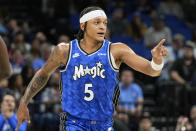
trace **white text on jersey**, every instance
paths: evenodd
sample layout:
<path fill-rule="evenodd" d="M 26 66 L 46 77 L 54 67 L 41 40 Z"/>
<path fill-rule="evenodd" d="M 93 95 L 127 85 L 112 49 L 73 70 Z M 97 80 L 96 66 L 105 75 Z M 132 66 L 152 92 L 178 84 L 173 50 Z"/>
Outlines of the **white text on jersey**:
<path fill-rule="evenodd" d="M 94 77 L 98 76 L 102 78 L 105 78 L 104 71 L 105 73 L 105 69 L 100 68 L 102 67 L 102 64 L 99 60 L 98 64 L 97 62 L 95 67 L 94 65 L 92 68 L 87 67 L 89 66 L 87 64 L 85 69 L 84 70 L 84 65 L 80 64 L 79 66 L 75 66 L 75 69 L 73 77 L 74 80 L 77 80 L 77 78 L 81 78 L 79 77 L 84 76 L 88 74 L 92 76 L 92 78 L 96 78 Z"/>

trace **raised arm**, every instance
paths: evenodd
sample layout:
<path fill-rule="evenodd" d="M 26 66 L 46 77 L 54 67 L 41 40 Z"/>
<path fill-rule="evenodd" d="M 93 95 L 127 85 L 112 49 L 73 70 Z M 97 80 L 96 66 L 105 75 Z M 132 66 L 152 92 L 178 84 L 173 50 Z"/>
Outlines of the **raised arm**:
<path fill-rule="evenodd" d="M 161 70 L 156 70 L 152 68 L 152 66 L 151 62 L 146 59 L 135 54 L 133 50 L 131 49 L 126 45 L 122 43 L 119 43 L 111 45 L 111 52 L 115 59 L 116 65 L 119 66 L 122 62 L 127 64 L 129 66 L 138 71 L 151 76 L 159 76 L 161 71 L 163 70 L 159 69 Z M 163 45 L 164 41 L 165 43 L 165 39 L 163 39 L 157 46 L 153 48 L 151 52 L 153 57 L 153 60 L 155 64 L 160 65 L 163 61 L 163 57 L 167 55 L 169 53 Z"/>
<path fill-rule="evenodd" d="M 51 75 L 61 64 L 65 64 L 67 59 L 69 47 L 68 45 L 58 45 L 60 46 L 56 46 L 53 52 L 49 58 L 44 66 L 38 71 L 37 72 L 29 84 L 26 90 L 24 95 L 21 99 L 19 107 L 17 114 L 18 122 L 19 120 L 17 128 L 18 129 L 21 123 L 26 121 L 30 122 L 28 109 L 27 106 L 32 98 L 45 86 L 48 80 Z"/>
<path fill-rule="evenodd" d="M 10 76 L 12 71 L 11 64 L 10 66 L 9 59 L 6 45 L 4 41 L 1 37 L 0 35 L 0 80 L 4 79 Z"/>

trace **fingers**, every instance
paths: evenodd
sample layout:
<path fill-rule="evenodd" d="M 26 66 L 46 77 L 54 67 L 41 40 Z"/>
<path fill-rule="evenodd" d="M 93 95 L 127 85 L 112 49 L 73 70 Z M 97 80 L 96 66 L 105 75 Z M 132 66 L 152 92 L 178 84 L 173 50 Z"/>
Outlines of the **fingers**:
<path fill-rule="evenodd" d="M 27 119 L 19 120 L 16 128 L 16 131 L 19 129 L 21 124 L 26 121 L 29 123 L 30 123 L 30 120 L 29 115 Z"/>
<path fill-rule="evenodd" d="M 152 49 L 151 53 L 153 54 L 162 55 L 161 51 L 162 49 L 162 47 L 165 47 L 163 45 L 166 40 L 167 39 L 163 39 L 157 44 L 159 45 L 157 45 Z"/>
<path fill-rule="evenodd" d="M 27 122 L 30 123 L 31 122 L 30 119 L 29 114 L 27 117 Z"/>
<path fill-rule="evenodd" d="M 27 117 L 24 116 L 20 114 L 19 116 L 19 113 L 17 113 L 18 125 L 17 123 L 16 131 L 20 128 L 20 126 L 23 122 L 27 121 Z"/>
<path fill-rule="evenodd" d="M 163 56 L 167 56 L 168 55 L 168 51 L 163 45 L 161 48 L 161 55 Z"/>
<path fill-rule="evenodd" d="M 162 39 L 158 44 L 156 47 L 160 47 L 165 43 L 166 39 Z"/>
<path fill-rule="evenodd" d="M 22 122 L 21 119 L 20 122 L 19 120 L 16 128 L 16 131 L 18 131 L 19 128 Z"/>
<path fill-rule="evenodd" d="M 152 50 L 151 51 L 153 57 L 159 58 L 164 57 L 168 55 L 168 49 L 167 51 L 166 47 L 162 46 L 158 48 L 155 48 Z"/>

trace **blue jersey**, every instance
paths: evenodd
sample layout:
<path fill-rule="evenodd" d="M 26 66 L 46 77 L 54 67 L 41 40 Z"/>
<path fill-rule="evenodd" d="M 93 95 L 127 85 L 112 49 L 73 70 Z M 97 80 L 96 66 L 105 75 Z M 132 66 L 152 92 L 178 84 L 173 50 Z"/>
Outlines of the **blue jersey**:
<path fill-rule="evenodd" d="M 110 49 L 111 44 L 108 40 L 104 40 L 102 46 L 95 52 L 91 54 L 88 54 L 80 48 L 77 39 L 70 42 L 69 51 L 69 57 L 64 69 L 61 70 L 61 81 L 60 85 L 62 96 L 62 107 L 63 111 L 68 113 L 73 116 L 84 119 L 91 120 L 101 120 L 99 121 L 111 120 L 114 112 L 114 107 L 118 101 L 119 93 L 119 89 L 117 85 L 117 74 L 118 70 L 114 68 L 111 58 Z"/>

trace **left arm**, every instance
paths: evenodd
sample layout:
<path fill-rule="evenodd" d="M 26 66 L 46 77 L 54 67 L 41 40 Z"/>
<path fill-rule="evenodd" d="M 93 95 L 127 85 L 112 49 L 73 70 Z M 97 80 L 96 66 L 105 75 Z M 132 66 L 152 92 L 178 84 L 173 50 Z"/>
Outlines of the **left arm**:
<path fill-rule="evenodd" d="M 146 59 L 143 58 L 134 53 L 135 52 L 126 45 L 121 43 L 118 44 L 115 44 L 111 45 L 111 52 L 114 57 L 116 65 L 117 65 L 119 68 L 121 63 L 125 63 L 129 66 L 138 71 L 151 76 L 159 76 L 162 70 L 154 70 L 151 65 L 151 62 Z M 163 39 L 157 46 L 153 48 L 151 52 L 153 57 L 154 58 L 152 58 L 155 64 L 160 65 L 163 61 L 163 57 L 166 56 L 167 56 L 168 52 L 164 46 L 163 45 L 164 41 L 165 43 L 165 39 Z"/>

